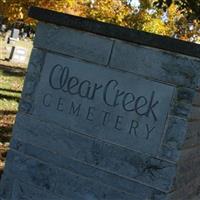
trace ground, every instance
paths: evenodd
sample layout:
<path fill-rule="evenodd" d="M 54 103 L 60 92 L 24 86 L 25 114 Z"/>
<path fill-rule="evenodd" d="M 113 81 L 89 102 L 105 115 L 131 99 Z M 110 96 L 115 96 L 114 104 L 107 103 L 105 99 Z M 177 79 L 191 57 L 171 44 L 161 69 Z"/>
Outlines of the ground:
<path fill-rule="evenodd" d="M 21 97 L 22 87 L 23 87 L 24 77 L 26 73 L 26 68 L 27 64 L 26 63 L 22 64 L 13 63 L 9 61 L 1 60 L 0 58 L 0 176 L 1 174 L 5 164 L 5 160 L 6 154 L 9 148 L 9 144 L 12 132 L 12 128 L 14 123 L 16 114 L 18 109 L 18 105 Z M 20 45 L 29 46 L 29 50 L 31 50 L 32 45 L 30 41 L 28 43 L 27 41 L 21 42 L 20 40 Z M 2 41 L 1 43 L 2 38 L 0 36 L 0 44 L 2 48 Z"/>
<path fill-rule="evenodd" d="M 11 139 L 12 128 L 15 120 L 15 116 L 17 112 L 21 94 L 24 77 L 25 71 L 25 69 L 21 68 L 13 69 L 13 67 L 11 67 L 5 66 L 0 64 L 0 173 L 4 166 L 4 164 L 6 153 L 9 147 L 10 137 Z"/>

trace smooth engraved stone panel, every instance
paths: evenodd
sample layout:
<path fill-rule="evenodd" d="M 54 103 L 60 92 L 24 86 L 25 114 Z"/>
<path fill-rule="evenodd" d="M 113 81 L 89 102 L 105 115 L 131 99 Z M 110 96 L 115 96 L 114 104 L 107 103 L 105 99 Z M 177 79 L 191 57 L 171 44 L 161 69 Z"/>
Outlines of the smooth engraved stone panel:
<path fill-rule="evenodd" d="M 151 154 L 157 154 L 164 131 L 167 118 L 174 89 L 172 86 L 166 85 L 156 82 L 150 81 L 132 74 L 102 67 L 92 64 L 74 59 L 47 53 L 44 65 L 41 74 L 41 78 L 35 92 L 34 109 L 33 114 L 44 120 L 50 121 L 83 134 L 96 138 L 134 150 Z"/>

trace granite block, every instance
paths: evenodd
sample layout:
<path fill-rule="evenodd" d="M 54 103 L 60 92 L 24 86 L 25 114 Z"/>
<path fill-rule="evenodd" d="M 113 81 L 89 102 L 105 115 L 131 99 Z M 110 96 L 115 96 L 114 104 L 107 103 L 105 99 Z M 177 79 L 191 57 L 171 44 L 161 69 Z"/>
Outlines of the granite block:
<path fill-rule="evenodd" d="M 78 58 L 99 64 L 106 65 L 108 63 L 110 56 L 113 43 L 111 39 L 101 36 L 86 32 L 80 31 L 75 30 L 67 27 L 62 27 L 51 24 L 40 22 L 37 27 L 36 36 L 34 42 L 34 46 L 37 48 L 46 49 L 44 50 L 52 51 L 56 53 L 64 54 L 70 56 Z"/>
<path fill-rule="evenodd" d="M 175 176 L 176 169 L 175 165 L 170 163 L 163 160 L 158 159 L 150 155 L 136 152 L 122 147 L 117 145 L 110 144 L 100 140 L 91 138 L 69 130 L 60 127 L 56 125 L 50 124 L 45 122 L 41 122 L 30 116 L 26 115 L 18 115 L 16 123 L 14 129 L 14 138 L 25 142 L 31 144 L 39 146 L 42 148 L 47 149 L 60 155 L 68 157 L 90 165 L 103 170 L 108 171 L 121 176 L 144 183 L 155 188 L 159 189 L 163 191 L 169 191 L 172 185 L 172 177 Z M 26 124 L 23 122 L 26 121 Z"/>
<path fill-rule="evenodd" d="M 200 60 L 164 51 L 146 46 L 139 45 L 122 41 L 117 41 L 114 46 L 113 53 L 111 58 L 110 65 L 112 68 L 116 68 L 124 71 L 128 71 L 155 80 L 161 81 L 167 83 L 173 84 L 190 88 L 194 88 L 198 87 L 199 75 L 199 70 Z"/>

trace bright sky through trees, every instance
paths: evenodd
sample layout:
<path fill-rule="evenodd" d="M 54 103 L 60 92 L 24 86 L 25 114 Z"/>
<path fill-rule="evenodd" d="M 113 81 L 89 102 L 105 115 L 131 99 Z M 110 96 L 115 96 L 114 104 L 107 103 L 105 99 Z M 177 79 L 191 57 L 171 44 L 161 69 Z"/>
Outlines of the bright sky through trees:
<path fill-rule="evenodd" d="M 139 0 L 132 0 L 131 3 L 131 5 L 135 7 L 139 7 L 140 3 Z"/>
<path fill-rule="evenodd" d="M 188 18 L 188 16 L 197 13 L 188 8 L 183 8 L 178 4 L 179 0 L 169 1 L 172 3 L 165 8 L 157 6 L 152 2 L 157 2 L 158 0 L 26 0 L 0 0 L 0 15 L 7 19 L 8 23 L 14 23 L 19 20 L 31 25 L 35 26 L 35 21 L 29 18 L 27 14 L 30 6 L 36 6 L 69 14 L 81 16 L 108 23 L 114 24 L 161 35 L 165 35 L 184 40 L 200 43 L 200 26 L 198 13 L 192 17 Z M 199 8 L 197 1 L 184 0 L 183 2 L 193 2 L 191 6 L 194 10 Z M 183 11 L 187 11 L 190 13 L 185 15 Z M 160 0 L 158 2 L 165 2 L 165 0 Z"/>

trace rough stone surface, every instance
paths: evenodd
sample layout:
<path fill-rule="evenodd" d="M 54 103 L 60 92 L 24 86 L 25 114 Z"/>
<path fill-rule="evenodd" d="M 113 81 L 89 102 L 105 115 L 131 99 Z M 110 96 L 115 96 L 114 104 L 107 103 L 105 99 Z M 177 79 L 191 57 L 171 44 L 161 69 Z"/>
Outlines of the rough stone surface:
<path fill-rule="evenodd" d="M 147 46 L 143 46 L 122 41 L 116 41 L 114 45 L 113 52 L 110 63 L 110 67 L 139 74 L 148 78 L 155 79 L 165 82 L 170 83 L 181 86 L 185 86 L 190 88 L 198 86 L 199 76 L 199 71 L 200 61 L 197 59 L 193 59 L 189 57 L 183 56 L 169 52 L 162 51 L 159 49 L 152 49 Z"/>
<path fill-rule="evenodd" d="M 85 200 L 88 198 L 97 199 L 103 199 L 107 200 L 108 199 L 127 200 L 131 200 L 135 197 L 130 194 L 113 188 L 102 184 L 97 181 L 93 181 L 85 177 L 80 176 L 71 172 L 52 166 L 47 163 L 42 162 L 31 157 L 16 153 L 14 151 L 10 151 L 7 159 L 11 163 L 16 166 L 14 168 L 9 165 L 8 170 L 18 178 L 19 176 L 21 180 L 23 180 L 32 185 L 53 193 L 56 195 L 64 196 L 65 199 L 69 198 Z"/>
<path fill-rule="evenodd" d="M 97 36 L 91 33 L 79 31 L 70 28 L 64 27 L 59 27 L 55 25 L 50 24 L 38 23 L 36 37 L 34 42 L 34 46 L 38 48 L 45 49 L 67 55 L 93 62 L 99 64 L 107 65 L 109 60 L 113 42 L 111 39 L 102 36 L 102 37 Z"/>
<path fill-rule="evenodd" d="M 15 140 L 12 144 L 12 147 L 16 150 L 20 152 L 30 156 L 37 159 L 40 159 L 54 166 L 59 166 L 59 168 L 62 168 L 75 174 L 79 174 L 80 176 L 84 176 L 94 181 L 97 181 L 108 186 L 114 186 L 117 190 L 132 194 L 136 199 L 141 200 L 148 198 L 149 198 L 153 195 L 156 195 L 162 197 L 164 196 L 164 193 L 157 190 L 144 185 L 139 184 L 138 182 L 127 179 L 121 176 L 118 176 L 108 171 L 100 170 L 91 166 L 86 163 L 81 162 L 77 160 L 69 158 L 66 155 L 65 157 L 58 155 L 56 157 L 56 153 L 50 152 L 46 150 L 36 146 L 34 146 L 30 144 Z"/>
<path fill-rule="evenodd" d="M 193 100 L 193 105 L 200 106 L 200 91 L 196 92 Z"/>
<path fill-rule="evenodd" d="M 20 111 L 25 112 L 27 113 L 32 111 L 33 110 L 34 94 L 35 90 L 40 79 L 40 75 L 44 60 L 45 56 L 45 52 L 41 50 L 34 48 L 33 48 L 30 60 L 27 74 L 25 80 L 26 84 L 24 86 L 22 94 L 22 99 L 20 103 L 20 108 L 19 106 Z"/>
<path fill-rule="evenodd" d="M 174 116 L 170 116 L 169 118 L 168 125 L 166 132 L 166 133 L 163 139 L 163 143 L 160 150 L 160 156 L 166 159 L 172 161 L 178 161 L 181 155 L 180 150 L 182 146 L 184 143 L 186 135 L 187 121 L 184 119 L 179 118 Z"/>
<path fill-rule="evenodd" d="M 41 147 L 50 151 L 56 152 L 60 155 L 68 157 L 90 165 L 103 170 L 111 172 L 120 176 L 127 177 L 130 179 L 140 182 L 144 182 L 146 185 L 153 186 L 162 190 L 170 190 L 172 183 L 171 179 L 175 174 L 175 165 L 165 161 L 154 158 L 151 156 L 140 154 L 136 152 L 114 145 L 95 139 L 95 140 L 90 138 L 86 136 L 82 136 L 74 132 L 64 129 L 57 127 L 59 126 L 46 124 L 45 122 L 39 122 L 33 118 L 25 116 L 18 116 L 17 123 L 15 127 L 15 133 L 14 138 L 18 139 L 26 143 L 41 146 Z M 37 125 L 38 127 L 35 132 L 33 129 Z M 27 121 L 26 125 L 22 122 Z M 42 138 L 46 138 L 45 140 Z"/>
<path fill-rule="evenodd" d="M 188 127 L 187 131 L 188 130 L 184 144 L 182 147 L 184 149 L 200 146 L 200 121 L 196 120 L 198 121 L 194 121 L 188 122 Z"/>

